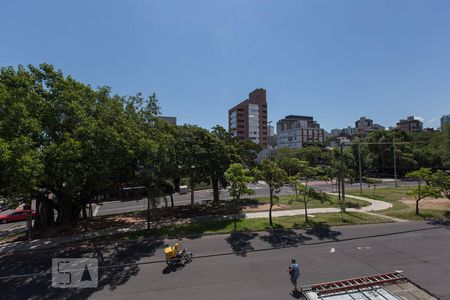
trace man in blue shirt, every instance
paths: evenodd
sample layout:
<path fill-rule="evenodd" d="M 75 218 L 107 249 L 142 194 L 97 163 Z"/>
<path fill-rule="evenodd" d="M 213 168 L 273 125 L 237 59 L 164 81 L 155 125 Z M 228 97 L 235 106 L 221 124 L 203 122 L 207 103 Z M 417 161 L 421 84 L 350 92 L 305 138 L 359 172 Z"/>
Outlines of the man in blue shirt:
<path fill-rule="evenodd" d="M 291 261 L 291 265 L 289 266 L 288 271 L 290 275 L 290 279 L 293 285 L 294 289 L 294 291 L 298 291 L 297 286 L 297 281 L 300 276 L 300 272 L 299 265 L 297 264 L 295 259 L 292 259 Z"/>

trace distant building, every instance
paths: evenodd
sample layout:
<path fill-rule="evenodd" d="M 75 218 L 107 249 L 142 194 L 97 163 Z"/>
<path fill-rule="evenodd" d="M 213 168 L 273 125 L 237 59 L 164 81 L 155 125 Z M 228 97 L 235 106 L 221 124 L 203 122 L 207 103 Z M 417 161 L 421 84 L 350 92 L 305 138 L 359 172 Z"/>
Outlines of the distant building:
<path fill-rule="evenodd" d="M 347 135 L 351 136 L 355 134 L 356 134 L 356 129 L 350 126 L 349 126 L 346 128 L 342 129 L 342 132 Z M 377 125 L 376 123 L 375 125 Z"/>
<path fill-rule="evenodd" d="M 338 136 L 343 132 L 341 131 L 343 130 L 339 129 L 335 128 L 337 129 L 332 129 L 330 134 L 332 135 L 330 136 Z"/>
<path fill-rule="evenodd" d="M 356 129 L 350 126 L 347 127 L 342 129 L 335 129 L 331 130 L 331 136 L 345 136 L 350 137 L 356 134 Z"/>
<path fill-rule="evenodd" d="M 421 131 L 426 132 L 434 132 L 435 131 L 434 128 L 426 127 L 428 128 L 423 128 L 423 130 Z"/>
<path fill-rule="evenodd" d="M 413 116 L 408 116 L 406 120 L 405 119 L 401 119 L 397 124 L 397 128 L 407 132 L 421 132 L 423 127 L 423 122 L 414 118 Z"/>
<path fill-rule="evenodd" d="M 320 128 L 320 125 L 309 116 L 304 116 L 290 115 L 277 122 L 277 148 L 285 147 L 296 148 L 300 148 L 307 144 L 322 143 L 325 141 L 325 134 L 324 130 Z"/>
<path fill-rule="evenodd" d="M 445 125 L 450 124 L 450 114 L 449 114 L 442 116 L 440 121 L 441 125 L 441 130 L 443 130 L 445 126 Z"/>
<path fill-rule="evenodd" d="M 269 147 L 273 149 L 277 148 L 277 134 L 276 136 L 274 128 L 273 126 L 269 126 L 269 130 L 268 143 Z"/>
<path fill-rule="evenodd" d="M 357 134 L 361 136 L 365 136 L 369 133 L 376 130 L 382 130 L 386 129 L 382 126 L 373 122 L 374 121 L 365 117 L 361 117 L 360 119 L 355 122 L 355 134 Z"/>
<path fill-rule="evenodd" d="M 239 140 L 250 140 L 260 145 L 265 148 L 268 142 L 267 106 L 266 97 L 266 90 L 261 88 L 255 90 L 249 94 L 249 98 L 245 100 L 229 110 L 228 114 L 229 116 L 229 128 Z"/>
<path fill-rule="evenodd" d="M 159 118 L 164 120 L 169 123 L 175 125 L 177 125 L 177 121 L 176 117 L 163 116 L 159 116 Z"/>

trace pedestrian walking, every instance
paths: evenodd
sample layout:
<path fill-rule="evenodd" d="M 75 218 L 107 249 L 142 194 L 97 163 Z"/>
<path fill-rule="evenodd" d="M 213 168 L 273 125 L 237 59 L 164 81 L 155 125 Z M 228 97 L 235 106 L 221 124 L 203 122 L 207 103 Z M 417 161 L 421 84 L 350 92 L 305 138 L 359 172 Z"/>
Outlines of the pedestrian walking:
<path fill-rule="evenodd" d="M 298 285 L 298 279 L 300 276 L 300 269 L 298 264 L 297 264 L 295 259 L 291 259 L 291 264 L 288 269 L 288 273 L 290 274 L 290 279 L 292 284 L 294 288 L 293 292 L 298 292 L 297 283 Z"/>

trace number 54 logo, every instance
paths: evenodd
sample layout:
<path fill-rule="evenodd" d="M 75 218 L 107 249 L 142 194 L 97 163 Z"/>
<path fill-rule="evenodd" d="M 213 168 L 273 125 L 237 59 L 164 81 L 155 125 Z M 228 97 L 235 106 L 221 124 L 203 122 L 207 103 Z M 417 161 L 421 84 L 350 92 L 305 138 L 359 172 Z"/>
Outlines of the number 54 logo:
<path fill-rule="evenodd" d="M 91 258 L 54 258 L 52 261 L 52 287 L 59 288 L 94 288 L 98 287 L 98 260 Z"/>

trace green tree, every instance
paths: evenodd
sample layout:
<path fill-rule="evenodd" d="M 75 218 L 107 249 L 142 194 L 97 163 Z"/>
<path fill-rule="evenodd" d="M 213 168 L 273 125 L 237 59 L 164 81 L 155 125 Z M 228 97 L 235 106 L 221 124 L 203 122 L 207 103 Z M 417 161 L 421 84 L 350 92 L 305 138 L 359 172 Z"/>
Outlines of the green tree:
<path fill-rule="evenodd" d="M 191 206 L 194 206 L 194 194 L 196 185 L 200 183 L 208 180 L 209 174 L 207 168 L 208 165 L 206 144 L 205 142 L 208 138 L 210 133 L 206 130 L 196 126 L 189 125 L 185 125 L 181 127 L 178 127 L 176 137 L 176 152 L 178 165 L 182 175 L 189 178 L 189 186 L 191 193 Z"/>
<path fill-rule="evenodd" d="M 415 211 L 416 215 L 419 215 L 419 202 L 425 198 L 430 197 L 439 198 L 442 192 L 437 187 L 430 184 L 432 181 L 432 175 L 433 177 L 432 171 L 428 168 L 422 168 L 419 170 L 413 171 L 406 174 L 406 177 L 411 178 L 417 179 L 419 182 L 418 186 L 409 193 L 409 195 L 415 197 L 416 205 L 416 209 Z M 425 181 L 426 185 L 422 185 L 422 181 Z"/>
<path fill-rule="evenodd" d="M 252 189 L 248 188 L 248 184 L 249 184 L 255 179 L 250 175 L 250 171 L 243 166 L 242 164 L 238 163 L 234 163 L 230 165 L 225 174 L 226 180 L 230 183 L 229 189 L 229 193 L 232 198 L 233 203 L 234 225 L 236 230 L 236 226 L 237 202 L 239 202 L 242 195 L 251 195 L 255 193 Z"/>
<path fill-rule="evenodd" d="M 272 216 L 272 210 L 274 203 L 274 201 L 278 199 L 278 196 L 273 194 L 278 190 L 285 184 L 287 180 L 287 176 L 286 172 L 282 169 L 274 162 L 270 160 L 264 159 L 258 166 L 256 172 L 256 179 L 265 181 L 269 188 L 270 207 L 269 208 L 269 222 L 271 227 L 273 227 Z"/>
<path fill-rule="evenodd" d="M 372 185 L 373 187 L 373 196 L 375 196 L 375 190 L 378 185 L 382 183 L 383 182 L 379 179 L 375 178 L 366 178 L 366 180 L 365 180 L 368 185 L 369 189 Z"/>
<path fill-rule="evenodd" d="M 450 175 L 446 174 L 443 170 L 439 170 L 438 171 L 431 175 L 431 179 L 430 180 L 432 185 L 440 191 L 442 195 L 443 195 L 448 199 L 450 200 Z"/>

